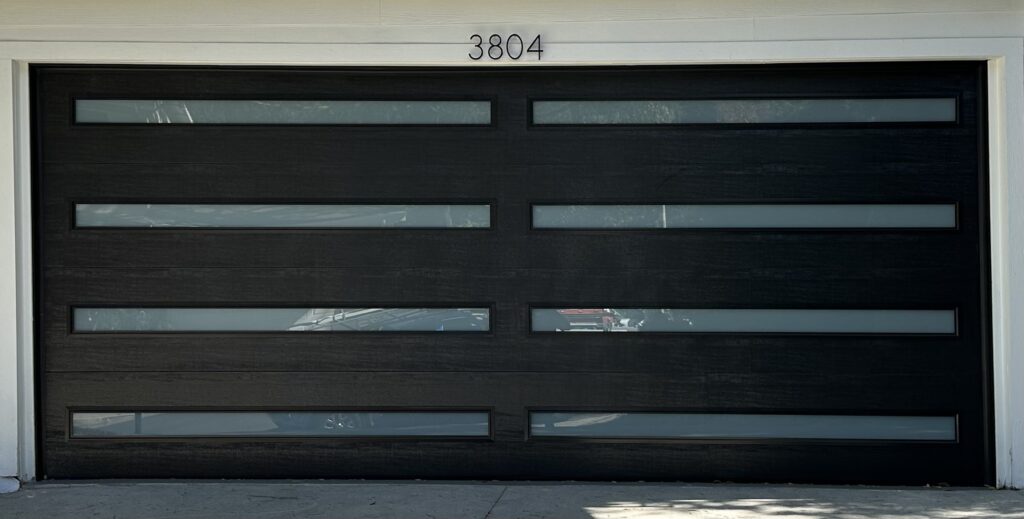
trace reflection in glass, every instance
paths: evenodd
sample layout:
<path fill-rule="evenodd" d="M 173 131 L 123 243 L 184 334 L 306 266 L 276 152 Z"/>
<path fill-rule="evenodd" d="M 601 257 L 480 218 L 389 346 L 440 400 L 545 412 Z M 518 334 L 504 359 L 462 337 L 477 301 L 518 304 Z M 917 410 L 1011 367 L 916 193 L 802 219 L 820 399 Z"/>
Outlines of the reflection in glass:
<path fill-rule="evenodd" d="M 685 309 L 621 308 L 571 309 L 535 308 L 531 310 L 531 329 L 535 332 L 664 332 L 691 333 L 857 333 L 880 334 L 956 334 L 956 312 L 952 310 L 844 310 L 822 309 Z"/>
<path fill-rule="evenodd" d="M 194 412 L 72 412 L 72 437 L 82 438 L 148 436 L 178 437 L 199 436 L 263 436 L 270 437 L 293 436 L 470 436 L 485 437 L 489 435 L 489 416 L 487 412 L 367 412 L 328 411 L 322 412 L 301 411 L 296 412 L 198 411 Z"/>
<path fill-rule="evenodd" d="M 848 415 L 812 415 L 656 413 L 530 412 L 531 436 L 611 438 L 776 439 L 900 440 L 951 441 L 956 440 L 956 418 L 952 416 L 880 416 Z"/>
<path fill-rule="evenodd" d="M 372 125 L 407 124 L 412 125 L 435 124 L 456 124 L 485 125 L 491 122 L 490 101 L 312 100 L 144 100 L 122 99 L 78 99 L 75 103 L 75 122 L 82 123 L 134 124 L 345 124 Z"/>
<path fill-rule="evenodd" d="M 533 101 L 533 124 L 543 125 L 576 124 L 615 125 L 632 124 L 743 124 L 816 123 L 948 122 L 955 122 L 957 118 L 957 103 L 955 98 L 896 98 L 890 99 L 795 99 L 725 100 L 605 100 L 583 101 Z"/>
<path fill-rule="evenodd" d="M 695 228 L 956 228 L 956 204 L 782 204 L 650 205 L 533 205 L 533 228 L 566 229 L 638 229 Z"/>
<path fill-rule="evenodd" d="M 490 228 L 490 206 L 485 204 L 475 205 L 441 205 L 437 204 L 397 205 L 320 205 L 308 204 L 274 205 L 220 204 L 75 204 L 75 226 L 82 228 L 104 227 L 177 228 Z"/>
<path fill-rule="evenodd" d="M 322 331 L 347 332 L 485 332 L 489 330 L 489 308 L 73 308 L 73 331 L 78 332 L 316 332 Z"/>

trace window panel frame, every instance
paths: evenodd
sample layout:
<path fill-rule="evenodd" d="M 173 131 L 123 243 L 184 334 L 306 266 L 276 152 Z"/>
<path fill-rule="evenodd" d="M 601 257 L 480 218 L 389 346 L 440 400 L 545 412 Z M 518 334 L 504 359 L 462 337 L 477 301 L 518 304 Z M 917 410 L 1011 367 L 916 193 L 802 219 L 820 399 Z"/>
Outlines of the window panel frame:
<path fill-rule="evenodd" d="M 787 94 L 747 96 L 743 95 L 667 96 L 662 95 L 642 96 L 622 96 L 598 94 L 590 96 L 568 96 L 564 97 L 548 96 L 528 96 L 527 125 L 530 130 L 556 130 L 589 128 L 606 131 L 617 129 L 635 130 L 639 129 L 662 130 L 698 127 L 712 129 L 740 129 L 779 128 L 856 129 L 882 127 L 933 128 L 957 127 L 963 124 L 962 107 L 963 101 L 961 92 L 938 93 L 933 92 L 911 93 L 907 92 L 889 93 L 854 92 L 850 93 L 825 93 L 810 95 Z M 953 99 L 954 120 L 948 121 L 891 121 L 869 122 L 808 122 L 734 123 L 717 122 L 703 123 L 688 122 L 678 123 L 536 123 L 534 116 L 534 102 L 650 101 L 785 101 L 808 100 L 884 100 L 889 99 Z"/>
<path fill-rule="evenodd" d="M 961 417 L 959 412 L 947 409 L 872 410 L 870 414 L 848 409 L 801 408 L 793 409 L 717 407 L 705 408 L 654 408 L 638 406 L 610 408 L 598 406 L 574 406 L 570 411 L 564 406 L 527 406 L 524 411 L 523 424 L 527 442 L 618 444 L 696 444 L 719 445 L 816 445 L 837 446 L 909 444 L 926 445 L 958 445 L 961 441 Z M 684 414 L 741 415 L 833 416 L 906 417 L 921 417 L 952 418 L 954 439 L 872 439 L 753 437 L 716 437 L 712 436 L 690 437 L 625 436 L 613 437 L 606 436 L 534 435 L 532 429 L 533 413 L 600 414 Z"/>
<path fill-rule="evenodd" d="M 189 95 L 177 96 L 173 99 L 158 95 L 133 95 L 129 97 L 121 95 L 94 95 L 88 94 L 72 95 L 69 104 L 69 118 L 71 126 L 90 128 L 178 128 L 182 127 L 205 128 L 229 127 L 236 128 L 288 128 L 305 127 L 374 128 L 390 129 L 403 128 L 441 128 L 496 129 L 498 122 L 498 96 L 413 96 L 405 97 L 370 95 L 360 96 L 300 96 L 294 97 L 275 95 L 256 96 L 251 94 L 236 93 L 212 93 L 201 96 Z M 94 122 L 78 121 L 78 101 L 107 101 L 269 101 L 273 102 L 302 101 L 346 102 L 353 101 L 380 102 L 487 102 L 489 106 L 487 123 L 272 123 L 234 123 L 228 122 L 206 123 L 162 123 L 140 122 Z"/>
<path fill-rule="evenodd" d="M 182 442 L 222 443 L 243 442 L 306 442 L 313 440 L 336 442 L 372 442 L 448 441 L 495 442 L 495 406 L 459 406 L 453 407 L 431 406 L 313 406 L 219 406 L 207 405 L 185 406 L 150 406 L 142 407 L 86 406 L 69 406 L 64 409 L 65 427 L 64 441 L 73 442 L 102 443 L 116 442 L 147 443 Z M 270 435 L 136 435 L 114 436 L 77 436 L 73 434 L 75 413 L 172 413 L 176 412 L 189 413 L 216 412 L 259 413 L 315 412 L 332 413 L 447 413 L 485 414 L 487 419 L 487 433 L 482 435 Z"/>
<path fill-rule="evenodd" d="M 953 328 L 952 333 L 928 332 L 830 332 L 758 331 L 666 331 L 622 332 L 629 335 L 638 334 L 646 336 L 699 336 L 706 335 L 725 336 L 810 337 L 816 336 L 831 337 L 886 337 L 909 338 L 915 337 L 948 338 L 956 339 L 960 336 L 961 328 L 960 307 L 933 305 L 918 305 L 911 308 L 895 307 L 852 307 L 836 305 L 827 308 L 819 307 L 810 308 L 793 305 L 765 305 L 755 308 L 724 305 L 717 305 L 713 308 L 683 308 L 679 305 L 670 303 L 662 304 L 645 302 L 628 304 L 616 302 L 610 306 L 606 303 L 589 305 L 576 303 L 572 304 L 543 302 L 526 304 L 525 318 L 529 335 L 556 335 L 560 337 L 588 336 L 592 333 L 600 333 L 604 335 L 618 333 L 605 331 L 593 332 L 574 332 L 551 330 L 534 331 L 534 310 L 589 309 L 608 308 L 620 310 L 657 310 L 661 309 L 678 310 L 781 310 L 802 311 L 824 310 L 911 311 L 938 311 L 951 312 Z"/>
<path fill-rule="evenodd" d="M 530 231 L 544 233 L 558 232 L 630 234 L 655 233 L 763 232 L 780 233 L 913 233 L 958 232 L 961 227 L 961 205 L 958 200 L 917 198 L 906 199 L 866 200 L 839 200 L 830 198 L 817 200 L 780 198 L 760 199 L 655 200 L 615 199 L 604 198 L 593 200 L 570 200 L 558 199 L 529 201 L 527 211 Z M 951 227 L 868 227 L 860 226 L 838 227 L 781 227 L 761 226 L 739 227 L 712 226 L 702 227 L 695 226 L 667 227 L 537 227 L 534 222 L 535 206 L 587 206 L 591 207 L 610 206 L 749 206 L 759 206 L 948 206 L 952 208 L 954 221 Z"/>
<path fill-rule="evenodd" d="M 145 232 L 149 233 L 166 232 L 188 233 L 255 231 L 295 233 L 313 231 L 344 232 L 412 232 L 435 231 L 470 232 L 490 232 L 496 229 L 495 219 L 497 215 L 497 199 L 412 199 L 330 199 L 318 200 L 305 198 L 287 199 L 270 198 L 264 199 L 192 198 L 165 198 L 155 199 L 90 197 L 86 199 L 75 198 L 68 201 L 68 230 L 76 232 Z M 357 226 L 346 227 L 330 226 L 312 226 L 290 227 L 268 226 L 160 226 L 153 227 L 133 226 L 80 226 L 77 210 L 78 205 L 229 205 L 250 206 L 255 205 L 276 206 L 423 206 L 488 206 L 488 224 L 484 226 L 462 227 L 445 227 L 431 226 L 415 227 L 383 226 L 379 227 Z"/>
<path fill-rule="evenodd" d="M 413 306 L 409 303 L 310 303 L 306 305 L 287 305 L 262 302 L 258 304 L 251 303 L 231 305 L 227 303 L 193 304 L 139 303 L 70 304 L 66 306 L 68 335 L 93 336 L 111 335 L 122 336 L 177 336 L 181 335 L 230 336 L 292 337 L 310 335 L 361 335 L 381 337 L 411 335 L 443 335 L 494 336 L 495 330 L 496 303 L 466 303 L 462 302 L 446 303 L 424 303 Z M 96 309 L 214 309 L 317 309 L 321 308 L 358 308 L 455 310 L 460 309 L 486 309 L 488 314 L 486 330 L 453 330 L 449 331 L 423 330 L 302 330 L 290 331 L 286 330 L 272 331 L 244 330 L 232 331 L 186 330 L 173 331 L 165 330 L 76 330 L 75 325 L 75 309 L 91 310 Z"/>

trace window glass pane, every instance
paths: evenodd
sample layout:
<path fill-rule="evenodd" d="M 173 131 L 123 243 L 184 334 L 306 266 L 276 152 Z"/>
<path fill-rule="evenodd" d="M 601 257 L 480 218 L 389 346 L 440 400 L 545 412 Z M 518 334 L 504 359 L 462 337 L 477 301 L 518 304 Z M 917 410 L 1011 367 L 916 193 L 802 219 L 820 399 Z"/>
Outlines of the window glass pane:
<path fill-rule="evenodd" d="M 533 205 L 533 226 L 537 228 L 558 229 L 659 229 L 701 228 L 956 228 L 956 204 L 732 204 L 710 205 L 652 205 Z"/>
<path fill-rule="evenodd" d="M 485 437 L 489 435 L 489 416 L 487 412 L 358 412 L 336 411 L 314 412 L 307 411 L 287 412 L 200 411 L 196 412 L 73 412 L 72 417 L 72 436 L 77 437 L 186 436 L 271 436 L 470 436 Z"/>
<path fill-rule="evenodd" d="M 531 310 L 531 327 L 533 332 L 665 332 L 688 333 L 799 333 L 956 334 L 956 312 L 952 310 L 843 310 L 821 309 L 685 309 L 617 308 L 569 309 L 535 308 Z"/>
<path fill-rule="evenodd" d="M 82 228 L 106 227 L 179 228 L 221 227 L 226 228 L 490 228 L 490 205 L 476 205 L 307 205 L 181 204 L 75 204 L 75 226 Z"/>
<path fill-rule="evenodd" d="M 715 124 L 820 123 L 938 122 L 955 122 L 957 118 L 957 103 L 955 98 L 906 98 L 902 99 L 793 99 L 737 100 L 606 100 L 584 101 L 533 101 L 533 123 L 541 125 L 576 124 Z"/>
<path fill-rule="evenodd" d="M 830 415 L 713 414 L 555 412 L 530 412 L 531 436 L 564 437 L 624 438 L 783 439 L 899 440 L 911 440 L 956 441 L 956 418 L 952 416 L 878 416 Z"/>
<path fill-rule="evenodd" d="M 485 332 L 489 330 L 489 308 L 73 308 L 74 332 L 323 332 L 453 332 Z"/>
<path fill-rule="evenodd" d="M 491 123 L 491 107 L 489 101 L 415 101 L 325 100 L 184 100 L 80 99 L 75 102 L 76 113 L 75 120 L 80 123 L 147 124 L 351 124 L 374 125 L 403 124 L 462 124 L 483 125 Z"/>

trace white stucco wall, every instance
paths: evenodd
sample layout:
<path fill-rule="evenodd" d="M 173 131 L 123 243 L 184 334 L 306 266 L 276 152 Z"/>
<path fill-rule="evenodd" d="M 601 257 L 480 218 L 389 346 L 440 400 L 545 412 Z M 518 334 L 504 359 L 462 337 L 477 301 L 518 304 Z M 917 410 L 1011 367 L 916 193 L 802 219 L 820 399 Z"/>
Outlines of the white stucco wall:
<path fill-rule="evenodd" d="M 1015 382 L 1010 370 L 1024 375 L 1024 225 L 1024 193 L 1019 146 L 1000 141 L 1018 136 L 1022 118 L 1020 60 L 1024 39 L 1024 0 L 518 0 L 514 2 L 485 2 L 466 0 L 91 0 L 0 0 L 0 476 L 34 477 L 31 342 L 31 298 L 27 170 L 28 163 L 26 73 L 28 62 L 385 64 L 434 64 L 484 66 L 492 63 L 467 61 L 469 34 L 513 33 L 545 35 L 545 64 L 798 61 L 833 59 L 877 59 L 1012 56 L 1012 63 L 992 62 L 991 73 L 1008 81 L 994 85 L 989 94 L 1011 113 L 992 114 L 994 164 L 1007 174 L 993 178 L 994 289 L 999 482 L 1024 487 L 1024 454 L 1012 456 L 1013 449 L 1024 453 L 1024 382 Z"/>
<path fill-rule="evenodd" d="M 1024 2 L 1017 0 L 527 0 L 512 2 L 484 2 L 468 0 L 221 0 L 5 0 L 0 3 L 0 41 L 350 42 L 429 43 L 461 44 L 469 34 L 527 28 L 547 34 L 552 42 L 594 42 L 771 41 L 960 37 L 1018 37 L 1024 35 Z"/>

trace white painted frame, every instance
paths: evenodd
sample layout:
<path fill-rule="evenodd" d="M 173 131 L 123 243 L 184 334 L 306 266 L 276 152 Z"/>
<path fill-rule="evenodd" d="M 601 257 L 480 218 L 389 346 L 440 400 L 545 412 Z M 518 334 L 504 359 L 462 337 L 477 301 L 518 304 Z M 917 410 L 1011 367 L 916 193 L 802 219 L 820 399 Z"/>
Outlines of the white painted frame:
<path fill-rule="evenodd" d="M 1024 151 L 1024 38 L 928 38 L 922 39 L 707 42 L 546 43 L 543 62 L 516 62 L 520 65 L 730 64 L 934 60 L 986 60 L 988 64 L 989 142 L 990 174 L 993 372 L 995 421 L 996 479 L 1000 487 L 1024 488 L 1024 454 L 1024 428 Z M 383 41 L 335 43 L 168 43 L 146 42 L 0 42 L 0 283 L 0 477 L 15 475 L 26 481 L 35 478 L 32 264 L 28 64 L 40 63 L 279 65 L 491 66 L 510 62 L 469 62 L 462 37 L 470 32 L 491 33 L 493 28 L 465 27 L 448 43 L 394 44 Z"/>

